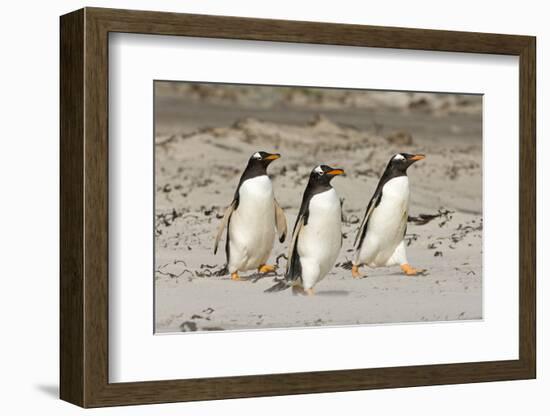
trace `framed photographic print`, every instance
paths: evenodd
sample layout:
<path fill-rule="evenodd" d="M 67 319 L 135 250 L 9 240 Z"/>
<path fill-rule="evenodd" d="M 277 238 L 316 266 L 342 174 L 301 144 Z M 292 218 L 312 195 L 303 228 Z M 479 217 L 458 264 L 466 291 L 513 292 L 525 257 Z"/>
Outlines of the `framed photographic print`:
<path fill-rule="evenodd" d="M 535 37 L 90 8 L 61 16 L 61 399 L 86 407 L 266 396 L 535 378 L 536 372 L 535 291 Z"/>

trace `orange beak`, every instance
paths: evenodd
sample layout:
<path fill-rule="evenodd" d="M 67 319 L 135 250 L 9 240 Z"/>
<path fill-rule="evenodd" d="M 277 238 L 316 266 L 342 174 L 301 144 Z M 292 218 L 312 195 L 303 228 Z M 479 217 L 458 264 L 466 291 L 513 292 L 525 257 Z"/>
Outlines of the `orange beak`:
<path fill-rule="evenodd" d="M 425 159 L 425 155 L 421 154 L 417 154 L 410 158 L 410 160 L 414 161 L 418 161 L 419 160 Z"/>
<path fill-rule="evenodd" d="M 342 169 L 333 169 L 327 172 L 328 174 L 336 176 L 337 175 L 345 175 L 345 171 Z"/>
<path fill-rule="evenodd" d="M 281 156 L 281 155 L 277 153 L 275 154 L 271 154 L 264 159 L 268 160 L 275 160 L 280 158 Z"/>

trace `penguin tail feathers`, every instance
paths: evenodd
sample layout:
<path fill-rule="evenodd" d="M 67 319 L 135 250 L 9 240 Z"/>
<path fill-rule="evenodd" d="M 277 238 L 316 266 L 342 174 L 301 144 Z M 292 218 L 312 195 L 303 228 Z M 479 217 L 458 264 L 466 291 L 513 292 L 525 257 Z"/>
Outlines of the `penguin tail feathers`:
<path fill-rule="evenodd" d="M 291 283 L 286 280 L 282 279 L 282 280 L 277 281 L 277 283 L 271 287 L 263 291 L 266 293 L 274 293 L 282 291 L 287 289 L 291 287 Z"/>

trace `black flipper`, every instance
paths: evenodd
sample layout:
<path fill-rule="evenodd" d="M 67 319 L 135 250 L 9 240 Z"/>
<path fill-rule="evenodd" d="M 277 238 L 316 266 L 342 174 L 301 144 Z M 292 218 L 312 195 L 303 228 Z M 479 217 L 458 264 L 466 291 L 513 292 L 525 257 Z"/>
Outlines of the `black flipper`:
<path fill-rule="evenodd" d="M 376 189 L 375 193 L 369 202 L 363 219 L 360 227 L 357 233 L 354 241 L 354 245 L 357 251 L 360 249 L 366 235 L 368 225 L 368 221 L 371 215 L 374 210 L 379 204 L 381 200 L 382 193 L 381 189 Z"/>
<path fill-rule="evenodd" d="M 227 228 L 226 243 L 226 253 L 227 251 L 227 243 L 229 239 L 229 233 L 228 235 L 229 228 L 229 224 L 232 213 L 236 209 L 237 201 L 234 199 L 228 207 L 225 212 L 221 222 L 218 228 L 217 234 L 215 240 L 214 249 L 214 253 L 216 255 L 220 239 L 224 229 Z"/>

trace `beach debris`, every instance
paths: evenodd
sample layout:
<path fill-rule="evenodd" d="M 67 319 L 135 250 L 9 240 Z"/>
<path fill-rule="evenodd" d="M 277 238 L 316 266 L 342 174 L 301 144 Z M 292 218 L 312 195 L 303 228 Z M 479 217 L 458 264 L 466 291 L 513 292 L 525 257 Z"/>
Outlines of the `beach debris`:
<path fill-rule="evenodd" d="M 336 267 L 340 267 L 345 270 L 351 270 L 351 269 L 353 265 L 351 260 L 347 260 L 347 261 L 340 263 L 338 263 L 334 266 Z"/>
<path fill-rule="evenodd" d="M 186 220 L 190 218 L 197 220 L 199 219 L 198 213 L 193 213 L 187 212 L 185 214 L 183 210 L 179 211 L 172 207 L 172 210 L 158 214 L 156 214 L 156 220 L 155 231 L 157 236 L 162 234 L 161 227 L 170 227 L 174 223 L 176 219 L 181 218 L 182 220 Z"/>
<path fill-rule="evenodd" d="M 213 274 L 212 270 L 208 269 L 202 269 L 202 267 L 201 266 L 201 270 L 195 270 L 195 276 L 200 277 L 211 277 Z"/>
<path fill-rule="evenodd" d="M 212 275 L 216 277 L 220 277 L 228 274 L 229 272 L 227 264 L 225 264 L 217 270 L 212 271 Z"/>
<path fill-rule="evenodd" d="M 483 228 L 483 223 L 481 218 L 480 223 L 476 226 L 459 224 L 455 232 L 449 237 L 453 243 L 457 243 L 461 241 L 465 238 L 470 234 L 477 231 L 481 231 Z"/>
<path fill-rule="evenodd" d="M 408 241 L 407 242 L 407 246 L 410 246 L 412 243 L 413 242 L 418 240 L 419 236 L 419 234 L 412 233 L 414 234 L 406 234 L 404 240 Z"/>
<path fill-rule="evenodd" d="M 277 256 L 275 261 L 276 263 L 277 268 L 281 267 L 279 263 L 279 262 L 281 259 L 288 260 L 288 258 L 286 254 L 282 253 Z"/>
<path fill-rule="evenodd" d="M 173 207 L 172 211 L 164 213 L 158 214 L 156 215 L 157 223 L 157 229 L 161 223 L 163 225 L 166 227 L 171 226 L 174 221 L 174 220 L 183 215 L 183 213 L 179 212 L 174 208 Z"/>
<path fill-rule="evenodd" d="M 438 224 L 440 228 L 453 218 L 452 217 L 453 211 L 441 208 L 440 208 L 436 214 L 420 214 L 417 216 L 408 216 L 408 221 L 417 225 L 424 225 L 437 218 L 443 218 L 443 221 Z"/>
<path fill-rule="evenodd" d="M 200 314 L 195 313 L 191 315 L 190 320 L 185 321 L 181 323 L 179 327 L 182 332 L 194 332 L 198 330 L 198 326 L 195 320 L 211 321 L 211 316 L 204 316 Z M 214 312 L 214 308 L 209 307 L 201 311 L 203 314 L 210 315 Z M 209 327 L 204 327 L 200 330 L 212 330 L 223 329 L 221 328 Z"/>
<path fill-rule="evenodd" d="M 193 273 L 187 268 L 187 264 L 182 260 L 174 260 L 173 262 L 167 263 L 162 265 L 156 269 L 155 273 L 158 277 L 165 276 L 171 278 L 178 278 L 186 276 L 190 281 L 193 275 Z"/>
<path fill-rule="evenodd" d="M 197 325 L 195 322 L 191 321 L 184 321 L 184 322 L 180 324 L 180 328 L 181 332 L 192 332 L 197 331 Z"/>

